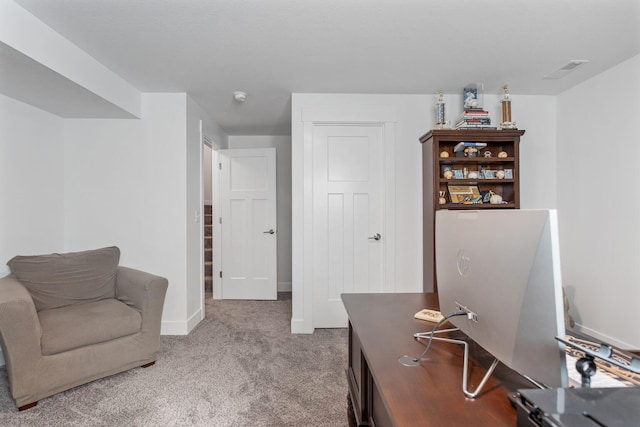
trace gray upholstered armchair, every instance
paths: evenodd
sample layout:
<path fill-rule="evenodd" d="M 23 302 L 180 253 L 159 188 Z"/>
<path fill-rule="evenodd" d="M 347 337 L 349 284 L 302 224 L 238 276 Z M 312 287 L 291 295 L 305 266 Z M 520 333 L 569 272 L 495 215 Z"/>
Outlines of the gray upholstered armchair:
<path fill-rule="evenodd" d="M 90 381 L 140 366 L 149 366 L 155 363 L 160 343 L 160 324 L 165 295 L 168 284 L 165 278 L 128 268 L 118 266 L 120 252 L 117 246 L 90 251 L 36 256 L 17 256 L 8 262 L 12 274 L 0 280 L 0 337 L 12 395 L 20 411 L 35 406 L 38 400 Z"/>

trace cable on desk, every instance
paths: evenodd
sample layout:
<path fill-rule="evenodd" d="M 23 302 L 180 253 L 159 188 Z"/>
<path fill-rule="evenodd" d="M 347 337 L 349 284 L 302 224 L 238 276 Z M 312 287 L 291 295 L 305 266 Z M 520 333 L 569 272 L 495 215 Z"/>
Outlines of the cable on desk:
<path fill-rule="evenodd" d="M 434 325 L 430 334 L 430 337 L 425 349 L 423 351 L 418 357 L 413 359 L 415 362 L 419 362 L 426 354 L 430 347 L 433 340 L 434 335 L 437 329 L 445 322 L 449 319 L 453 317 L 460 316 L 466 316 L 469 314 L 463 311 L 461 312 L 457 312 L 447 315 L 442 319 Z"/>

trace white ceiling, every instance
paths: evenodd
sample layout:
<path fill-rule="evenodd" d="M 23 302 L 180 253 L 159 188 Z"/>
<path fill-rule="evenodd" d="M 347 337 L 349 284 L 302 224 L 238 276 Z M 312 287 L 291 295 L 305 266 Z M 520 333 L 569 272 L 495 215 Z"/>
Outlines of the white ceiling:
<path fill-rule="evenodd" d="M 290 96 L 292 92 L 315 93 L 436 93 L 439 89 L 458 94 L 466 83 L 484 82 L 486 93 L 499 93 L 501 84 L 508 83 L 512 94 L 556 94 L 640 52 L 640 0 L 162 0 L 16 0 L 17 3 L 143 92 L 187 92 L 230 134 L 290 134 Z M 587 59 L 591 62 L 560 80 L 548 80 L 544 77 L 574 59 Z M 238 89 L 250 94 L 244 104 L 234 103 L 232 93 Z"/>

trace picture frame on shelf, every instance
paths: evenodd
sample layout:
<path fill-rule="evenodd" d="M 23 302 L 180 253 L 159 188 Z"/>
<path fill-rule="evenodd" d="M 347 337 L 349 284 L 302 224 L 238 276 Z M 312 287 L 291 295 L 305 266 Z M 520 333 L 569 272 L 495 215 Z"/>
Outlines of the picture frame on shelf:
<path fill-rule="evenodd" d="M 513 179 L 513 170 L 511 169 L 504 169 L 504 173 L 505 173 L 504 179 Z"/>
<path fill-rule="evenodd" d="M 462 204 L 469 204 L 478 203 L 474 200 L 482 200 L 480 192 L 476 185 L 448 185 L 448 190 L 449 196 L 451 203 Z"/>
<path fill-rule="evenodd" d="M 453 170 L 454 174 L 454 178 L 457 179 L 463 179 L 464 177 L 463 171 L 460 169 L 455 169 Z"/>
<path fill-rule="evenodd" d="M 484 178 L 487 179 L 495 179 L 495 171 L 493 170 L 484 170 Z"/>

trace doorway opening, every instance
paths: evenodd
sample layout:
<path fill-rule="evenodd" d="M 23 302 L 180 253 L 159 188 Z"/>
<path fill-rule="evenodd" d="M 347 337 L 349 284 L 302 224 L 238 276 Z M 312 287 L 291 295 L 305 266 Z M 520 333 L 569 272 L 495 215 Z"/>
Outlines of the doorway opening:
<path fill-rule="evenodd" d="M 213 298 L 215 261 L 214 253 L 214 241 L 213 237 L 214 233 L 213 217 L 214 213 L 214 194 L 215 196 L 213 166 L 215 163 L 215 158 L 217 147 L 214 142 L 205 135 L 203 135 L 202 177 L 203 187 L 203 216 L 203 274 L 204 298 L 209 299 Z"/>

